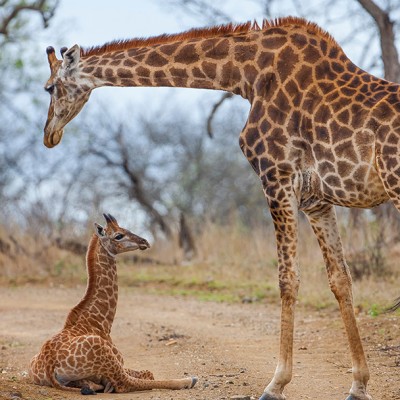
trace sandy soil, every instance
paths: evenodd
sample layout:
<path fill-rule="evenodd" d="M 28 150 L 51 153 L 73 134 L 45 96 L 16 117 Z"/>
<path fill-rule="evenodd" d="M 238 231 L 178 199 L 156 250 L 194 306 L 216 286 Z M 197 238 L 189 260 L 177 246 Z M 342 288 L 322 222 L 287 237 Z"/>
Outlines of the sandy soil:
<path fill-rule="evenodd" d="M 199 381 L 195 389 L 180 391 L 157 391 L 123 394 L 98 394 L 95 400 L 128 399 L 231 399 L 236 397 L 245 399 L 258 398 L 271 377 L 275 368 L 278 345 L 279 308 L 275 305 L 261 304 L 218 304 L 173 297 L 148 295 L 132 289 L 122 289 L 112 334 L 114 341 L 124 355 L 126 366 L 136 369 L 151 369 L 157 378 L 181 377 L 186 374 L 199 376 Z M 16 400 L 21 399 L 44 400 L 73 399 L 81 396 L 31 384 L 26 377 L 27 366 L 31 357 L 38 351 L 43 341 L 61 328 L 68 311 L 80 298 L 85 288 L 68 289 L 60 288 L 25 287 L 21 288 L 0 288 L 0 399 Z M 299 307 L 296 322 L 294 373 L 293 380 L 285 390 L 288 400 L 311 399 L 333 400 L 345 398 L 351 384 L 350 362 L 345 335 L 338 312 L 323 312 L 304 310 Z M 360 314 L 359 321 L 362 335 L 369 361 L 371 376 L 369 391 L 375 400 L 400 400 L 400 317 L 386 315 L 375 317 Z"/>

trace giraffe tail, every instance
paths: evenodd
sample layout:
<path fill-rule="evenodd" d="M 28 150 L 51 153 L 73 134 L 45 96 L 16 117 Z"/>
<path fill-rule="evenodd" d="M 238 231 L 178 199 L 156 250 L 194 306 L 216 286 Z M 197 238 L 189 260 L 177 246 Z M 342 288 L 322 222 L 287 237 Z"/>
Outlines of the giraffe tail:
<path fill-rule="evenodd" d="M 393 312 L 400 308 L 400 297 L 396 299 L 394 305 L 387 309 L 386 312 L 388 313 Z"/>

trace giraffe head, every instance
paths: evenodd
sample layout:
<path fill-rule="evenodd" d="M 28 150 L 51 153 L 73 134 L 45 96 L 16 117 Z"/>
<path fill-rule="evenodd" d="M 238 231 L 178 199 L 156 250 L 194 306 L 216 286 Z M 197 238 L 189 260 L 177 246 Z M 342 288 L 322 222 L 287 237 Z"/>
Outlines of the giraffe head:
<path fill-rule="evenodd" d="M 62 59 L 58 61 L 53 47 L 48 47 L 46 50 L 50 67 L 51 75 L 44 87 L 51 97 L 47 120 L 44 130 L 44 144 L 50 148 L 55 146 L 61 141 L 64 126 L 77 115 L 88 100 L 92 89 L 88 81 L 82 73 L 80 69 L 80 48 L 77 44 L 69 49 L 62 47 L 61 52 Z"/>
<path fill-rule="evenodd" d="M 146 240 L 119 226 L 115 218 L 109 214 L 103 214 L 107 223 L 106 227 L 103 227 L 95 222 L 95 232 L 99 239 L 101 244 L 109 254 L 114 256 L 121 253 L 137 250 L 137 249 L 144 250 L 150 247 L 149 243 Z"/>

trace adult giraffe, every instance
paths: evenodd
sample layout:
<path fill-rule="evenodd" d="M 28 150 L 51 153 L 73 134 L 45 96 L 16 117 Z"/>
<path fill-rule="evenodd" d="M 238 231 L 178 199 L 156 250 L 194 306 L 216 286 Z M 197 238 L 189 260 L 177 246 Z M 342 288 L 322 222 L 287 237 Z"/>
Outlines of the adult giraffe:
<path fill-rule="evenodd" d="M 105 86 L 163 86 L 220 89 L 240 95 L 251 103 L 250 115 L 239 139 L 241 149 L 260 178 L 275 226 L 277 245 L 282 310 L 279 359 L 274 376 L 261 396 L 262 400 L 284 400 L 283 389 L 292 378 L 292 365 L 294 310 L 299 284 L 297 248 L 299 209 L 306 214 L 318 239 L 326 264 L 330 286 L 338 301 L 350 345 L 353 368 L 353 381 L 348 400 L 371 400 L 366 389 L 369 373 L 353 309 L 351 280 L 338 231 L 334 205 L 350 207 L 372 207 L 390 199 L 400 210 L 400 158 L 398 150 L 400 131 L 400 86 L 372 76 L 353 64 L 332 37 L 316 25 L 300 18 L 288 17 L 271 22 L 265 20 L 261 29 L 257 24 L 228 25 L 151 38 L 112 42 L 99 47 L 82 50 L 78 45 L 61 50 L 62 60 L 58 60 L 52 47 L 46 48 L 52 74 L 44 89 L 52 95 L 43 143 L 51 148 L 61 141 L 64 126 L 81 110 L 94 88 Z"/>

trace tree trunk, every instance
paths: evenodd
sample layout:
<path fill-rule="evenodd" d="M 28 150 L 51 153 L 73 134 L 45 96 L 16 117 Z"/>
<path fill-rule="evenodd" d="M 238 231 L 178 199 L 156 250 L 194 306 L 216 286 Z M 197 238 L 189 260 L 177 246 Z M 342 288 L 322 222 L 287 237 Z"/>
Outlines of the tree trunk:
<path fill-rule="evenodd" d="M 367 13 L 374 19 L 379 31 L 382 54 L 382 59 L 384 66 L 384 78 L 390 81 L 400 83 L 400 66 L 398 52 L 395 43 L 395 37 L 393 27 L 393 23 L 390 18 L 389 13 L 380 8 L 380 7 L 371 0 L 357 0 Z"/>

